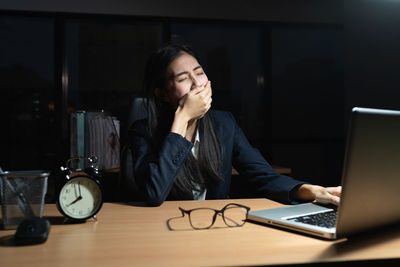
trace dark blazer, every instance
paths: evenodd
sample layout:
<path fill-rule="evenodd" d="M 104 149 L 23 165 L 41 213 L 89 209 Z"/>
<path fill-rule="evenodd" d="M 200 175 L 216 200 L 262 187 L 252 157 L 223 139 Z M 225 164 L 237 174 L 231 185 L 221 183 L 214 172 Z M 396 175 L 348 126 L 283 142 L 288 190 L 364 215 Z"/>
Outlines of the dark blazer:
<path fill-rule="evenodd" d="M 264 197 L 285 203 L 291 203 L 290 191 L 296 187 L 305 183 L 286 176 L 276 173 L 259 152 L 259 151 L 251 146 L 242 131 L 238 126 L 232 114 L 228 112 L 210 110 L 209 114 L 214 121 L 215 127 L 222 149 L 222 164 L 220 173 L 225 182 L 211 185 L 207 189 L 206 199 L 221 199 L 229 197 L 232 175 L 232 166 L 240 173 L 240 185 L 245 185 L 246 197 Z M 129 146 L 132 152 L 133 176 L 124 178 L 132 181 L 125 183 L 126 191 L 130 191 L 129 186 L 134 182 L 137 193 L 131 192 L 127 194 L 138 194 L 139 198 L 151 205 L 161 205 L 167 197 L 182 165 L 194 145 L 179 134 L 168 132 L 158 151 L 152 151 L 145 120 L 135 121 L 129 132 Z"/>

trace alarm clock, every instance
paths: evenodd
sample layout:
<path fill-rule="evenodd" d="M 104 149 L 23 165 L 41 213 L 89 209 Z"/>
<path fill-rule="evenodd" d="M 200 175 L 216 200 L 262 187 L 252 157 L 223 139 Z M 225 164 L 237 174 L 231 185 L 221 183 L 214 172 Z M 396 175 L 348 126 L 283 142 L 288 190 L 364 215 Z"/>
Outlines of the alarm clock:
<path fill-rule="evenodd" d="M 65 167 L 61 167 L 61 169 L 65 175 L 65 178 L 58 191 L 57 200 L 57 208 L 66 218 L 75 221 L 84 221 L 92 217 L 97 220 L 96 214 L 100 211 L 103 203 L 103 189 L 99 179 L 100 175 L 98 170 L 95 166 L 97 161 L 97 157 L 90 157 L 86 158 L 72 158 L 68 160 Z M 88 168 L 83 169 L 72 167 L 73 163 L 78 162 L 77 166 L 82 165 L 82 161 L 88 161 Z"/>

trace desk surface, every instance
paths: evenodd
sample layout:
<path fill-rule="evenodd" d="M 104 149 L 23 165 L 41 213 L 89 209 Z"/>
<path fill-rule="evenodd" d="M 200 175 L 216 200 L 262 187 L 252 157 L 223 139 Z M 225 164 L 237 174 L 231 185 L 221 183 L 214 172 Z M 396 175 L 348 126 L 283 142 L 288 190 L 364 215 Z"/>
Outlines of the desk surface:
<path fill-rule="evenodd" d="M 105 203 L 98 216 L 98 221 L 90 220 L 83 224 L 59 224 L 61 217 L 54 204 L 46 205 L 45 216 L 53 222 L 47 242 L 39 245 L 20 247 L 9 246 L 5 241 L 11 238 L 15 230 L 0 230 L 0 266 L 131 266 L 135 265 L 150 266 L 210 266 L 265 265 L 379 259 L 391 259 L 400 258 L 400 231 L 399 227 L 368 234 L 367 236 L 333 241 L 328 241 L 272 228 L 248 222 L 243 227 L 227 228 L 219 217 L 215 227 L 207 230 L 192 230 L 189 226 L 187 218 L 176 219 L 171 222 L 174 232 L 168 229 L 166 222 L 169 218 L 180 216 L 179 207 L 188 209 L 198 207 L 211 207 L 219 209 L 229 202 L 244 204 L 255 210 L 281 206 L 281 204 L 265 199 L 238 199 L 232 200 L 184 201 L 169 201 L 158 207 L 143 207 L 117 203 Z"/>

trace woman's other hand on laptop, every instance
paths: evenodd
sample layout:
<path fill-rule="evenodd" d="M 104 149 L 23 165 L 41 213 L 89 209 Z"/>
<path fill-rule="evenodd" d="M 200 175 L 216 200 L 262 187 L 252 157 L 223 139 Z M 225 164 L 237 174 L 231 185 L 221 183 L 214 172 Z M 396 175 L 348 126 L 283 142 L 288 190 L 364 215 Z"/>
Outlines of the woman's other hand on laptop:
<path fill-rule="evenodd" d="M 341 186 L 333 187 L 324 187 L 316 185 L 306 184 L 304 184 L 299 187 L 295 193 L 295 196 L 296 200 L 303 201 L 312 201 L 316 200 L 318 202 L 322 204 L 330 204 L 339 205 L 340 201 L 341 190 L 342 188 Z"/>

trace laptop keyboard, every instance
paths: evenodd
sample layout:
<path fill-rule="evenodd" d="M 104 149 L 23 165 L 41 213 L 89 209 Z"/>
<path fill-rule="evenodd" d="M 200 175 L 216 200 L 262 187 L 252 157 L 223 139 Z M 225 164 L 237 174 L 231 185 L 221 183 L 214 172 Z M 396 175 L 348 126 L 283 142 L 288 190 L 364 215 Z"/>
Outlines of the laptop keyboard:
<path fill-rule="evenodd" d="M 333 210 L 332 211 L 328 211 L 326 212 L 313 214 L 290 218 L 287 220 L 292 220 L 292 221 L 304 223 L 327 228 L 331 228 L 335 227 L 337 211 Z"/>

